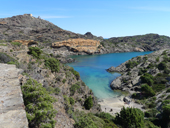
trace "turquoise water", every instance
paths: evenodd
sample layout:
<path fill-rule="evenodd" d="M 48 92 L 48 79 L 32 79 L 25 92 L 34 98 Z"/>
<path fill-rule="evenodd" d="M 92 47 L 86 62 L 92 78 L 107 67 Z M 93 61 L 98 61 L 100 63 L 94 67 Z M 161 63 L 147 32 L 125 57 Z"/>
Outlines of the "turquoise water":
<path fill-rule="evenodd" d="M 110 88 L 110 84 L 112 81 L 112 80 L 121 75 L 118 73 L 109 73 L 105 70 L 112 66 L 116 67 L 117 66 L 126 61 L 134 57 L 151 53 L 152 52 L 130 52 L 128 53 L 114 53 L 99 55 L 85 55 L 73 56 L 71 57 L 76 59 L 76 62 L 68 64 L 70 66 L 80 73 L 81 78 L 90 89 L 92 89 L 93 92 L 96 97 L 100 99 L 103 99 L 117 96 L 119 94 L 115 92 Z"/>

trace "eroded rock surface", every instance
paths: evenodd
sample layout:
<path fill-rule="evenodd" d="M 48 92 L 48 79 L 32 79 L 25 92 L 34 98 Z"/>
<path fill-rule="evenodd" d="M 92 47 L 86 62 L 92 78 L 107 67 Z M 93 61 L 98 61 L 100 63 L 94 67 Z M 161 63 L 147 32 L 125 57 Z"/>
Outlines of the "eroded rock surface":
<path fill-rule="evenodd" d="M 80 38 L 76 39 L 71 39 L 63 41 L 52 43 L 52 47 L 55 48 L 64 47 L 62 46 L 69 47 L 72 51 L 77 52 L 85 52 L 91 54 L 98 51 L 98 47 L 100 44 L 100 42 L 96 40 L 87 39 L 83 39 Z"/>
<path fill-rule="evenodd" d="M 18 76 L 19 72 L 23 71 L 18 69 L 17 69 L 15 65 L 9 65 L 0 63 L 0 72 L 1 70 L 0 77 L 0 128 L 28 128 L 28 123 L 26 115 L 24 103 L 21 90 L 19 81 Z"/>

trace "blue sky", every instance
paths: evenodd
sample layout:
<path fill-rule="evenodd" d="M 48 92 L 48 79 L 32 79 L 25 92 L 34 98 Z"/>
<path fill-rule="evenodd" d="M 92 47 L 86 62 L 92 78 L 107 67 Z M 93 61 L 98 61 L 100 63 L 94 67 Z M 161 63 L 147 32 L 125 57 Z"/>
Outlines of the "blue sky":
<path fill-rule="evenodd" d="M 10 17 L 16 15 L 21 15 L 27 13 L 31 13 L 35 17 L 39 16 L 43 19 L 47 20 L 53 23 L 61 28 L 77 33 L 84 34 L 87 32 L 91 32 L 92 34 L 106 38 L 124 36 L 128 36 L 145 34 L 150 33 L 156 33 L 162 35 L 170 36 L 170 0 L 0 0 L 1 5 L 0 12 L 0 18 Z"/>

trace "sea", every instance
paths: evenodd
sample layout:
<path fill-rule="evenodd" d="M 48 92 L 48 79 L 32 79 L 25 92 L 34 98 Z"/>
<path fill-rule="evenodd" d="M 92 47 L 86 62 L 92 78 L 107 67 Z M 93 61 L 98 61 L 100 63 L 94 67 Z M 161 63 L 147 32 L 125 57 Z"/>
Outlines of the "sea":
<path fill-rule="evenodd" d="M 110 73 L 105 70 L 109 68 L 112 66 L 116 67 L 122 63 L 134 57 L 149 54 L 153 52 L 151 51 L 147 52 L 136 52 L 118 53 L 114 53 L 98 55 L 82 55 L 70 56 L 75 59 L 76 59 L 76 62 L 71 63 L 67 64 L 72 67 L 77 71 L 79 72 L 81 78 L 85 83 L 93 92 L 95 96 L 99 99 L 104 99 L 118 96 L 121 94 L 117 92 L 112 90 L 110 87 L 111 82 L 116 78 L 120 76 L 122 74 L 116 73 Z"/>

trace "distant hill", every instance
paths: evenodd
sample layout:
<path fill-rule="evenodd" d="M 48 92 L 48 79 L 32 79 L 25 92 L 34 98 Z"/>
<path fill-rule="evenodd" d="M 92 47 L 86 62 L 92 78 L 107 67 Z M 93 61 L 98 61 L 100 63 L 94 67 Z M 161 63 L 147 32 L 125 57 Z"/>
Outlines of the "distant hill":
<path fill-rule="evenodd" d="M 64 30 L 50 22 L 42 19 L 33 17 L 31 14 L 25 14 L 23 15 L 19 15 L 8 18 L 4 18 L 0 19 L 0 40 L 31 40 L 43 42 L 47 42 L 51 43 L 55 41 L 59 41 L 64 40 L 71 38 L 80 38 L 95 39 L 98 37 L 94 36 L 90 33 L 89 32 L 84 35 L 79 34 Z"/>
<path fill-rule="evenodd" d="M 115 37 L 103 40 L 101 43 L 105 48 L 108 52 L 123 52 L 140 51 L 152 51 L 159 50 L 165 48 L 170 48 L 170 37 L 166 36 L 162 36 L 157 34 L 148 34 L 144 35 L 131 36 L 121 37 Z"/>
<path fill-rule="evenodd" d="M 38 18 L 33 17 L 31 14 L 23 14 L 25 15 L 20 15 L 7 18 L 4 18 L 0 19 L 0 40 L 5 40 L 9 42 L 17 40 L 31 40 L 35 41 L 40 44 L 41 47 L 48 46 L 52 47 L 55 52 L 56 55 L 60 55 L 62 51 L 62 55 L 85 54 L 98 54 L 111 53 L 120 52 L 149 51 L 154 51 L 159 50 L 165 48 L 170 48 L 170 37 L 166 36 L 162 36 L 157 34 L 150 34 L 134 36 L 120 37 L 115 37 L 107 39 L 102 39 L 104 38 L 95 36 L 89 32 L 83 35 L 64 30 L 61 28 L 48 21 L 42 19 L 38 17 Z M 86 39 L 92 39 L 89 41 L 84 40 L 83 42 L 78 41 L 76 45 L 75 46 L 74 42 L 69 39 L 75 39 L 79 40 Z M 67 42 L 57 47 L 53 47 L 51 43 L 55 43 L 59 44 L 62 42 L 60 41 Z M 90 43 L 94 42 L 92 41 L 95 40 L 99 41 L 99 45 L 98 43 L 93 47 L 91 47 Z M 78 50 L 80 49 L 86 49 L 84 50 Z M 91 50 L 91 49 L 95 49 L 96 50 Z"/>

